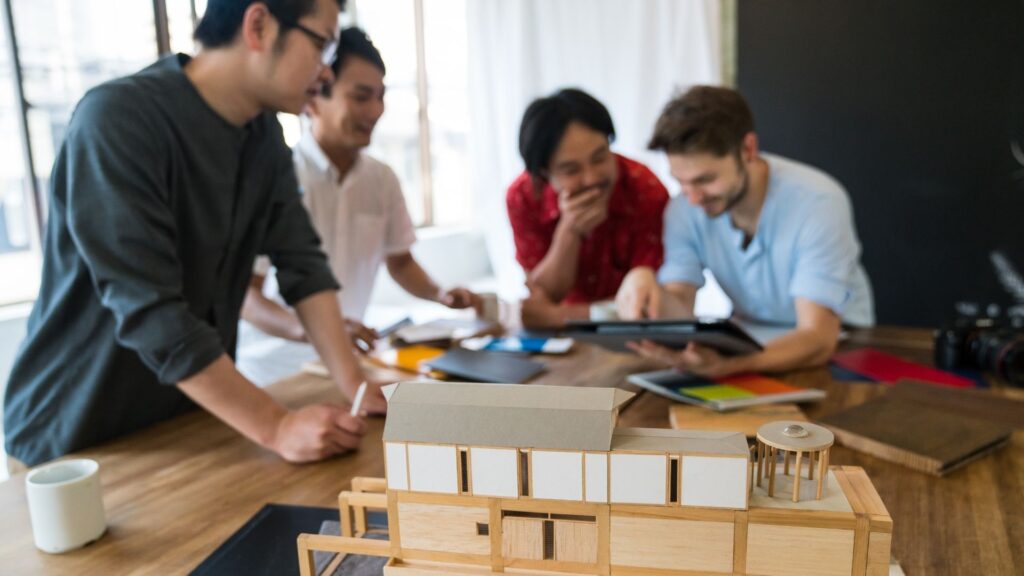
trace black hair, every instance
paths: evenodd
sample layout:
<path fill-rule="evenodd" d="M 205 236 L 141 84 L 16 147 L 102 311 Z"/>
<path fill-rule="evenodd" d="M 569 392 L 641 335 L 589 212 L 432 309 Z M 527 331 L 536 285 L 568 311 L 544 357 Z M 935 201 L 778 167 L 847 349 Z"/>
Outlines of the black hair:
<path fill-rule="evenodd" d="M 226 46 L 232 42 L 240 29 L 245 12 L 251 4 L 259 1 L 265 4 L 271 14 L 284 23 L 293 23 L 315 11 L 315 0 L 209 0 L 205 13 L 195 29 L 193 36 L 204 48 L 216 48 Z M 340 11 L 345 9 L 346 0 L 337 0 Z"/>
<path fill-rule="evenodd" d="M 535 100 L 527 108 L 522 119 L 519 136 L 519 150 L 528 171 L 535 179 L 543 178 L 542 173 L 548 168 L 551 158 L 567 128 L 570 123 L 577 122 L 605 135 L 611 143 L 615 140 L 615 132 L 612 120 L 606 107 L 593 97 L 581 90 L 573 88 L 561 89 L 553 95 Z"/>
<path fill-rule="evenodd" d="M 331 66 L 332 71 L 337 79 L 350 57 L 357 57 L 365 60 L 380 70 L 382 74 L 387 74 L 384 62 L 379 51 L 364 31 L 360 27 L 352 26 L 343 29 L 339 36 L 337 51 Z"/>

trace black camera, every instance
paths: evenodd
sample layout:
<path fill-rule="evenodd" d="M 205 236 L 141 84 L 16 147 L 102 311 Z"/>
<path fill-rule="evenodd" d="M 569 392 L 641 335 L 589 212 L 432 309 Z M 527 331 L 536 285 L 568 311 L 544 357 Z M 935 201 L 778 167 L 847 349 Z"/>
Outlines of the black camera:
<path fill-rule="evenodd" d="M 994 373 L 1013 386 L 1024 387 L 1024 322 L 1024 318 L 1015 315 L 1005 318 L 960 316 L 950 325 L 936 332 L 935 339 L 935 365 L 944 369 L 975 368 Z"/>

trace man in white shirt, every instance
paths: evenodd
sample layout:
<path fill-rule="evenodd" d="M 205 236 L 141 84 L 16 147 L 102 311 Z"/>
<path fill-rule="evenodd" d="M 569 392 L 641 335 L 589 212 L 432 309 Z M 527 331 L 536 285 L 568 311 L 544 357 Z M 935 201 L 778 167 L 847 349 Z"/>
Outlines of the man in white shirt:
<path fill-rule="evenodd" d="M 311 101 L 306 110 L 310 121 L 293 153 L 296 172 L 303 190 L 303 202 L 320 237 L 331 268 L 341 285 L 340 304 L 353 339 L 361 348 L 372 348 L 378 334 L 362 324 L 379 266 L 384 261 L 392 278 L 410 294 L 454 308 L 480 308 L 480 296 L 460 286 L 446 291 L 437 285 L 409 252 L 416 237 L 398 180 L 390 167 L 362 151 L 369 144 L 374 127 L 384 111 L 385 67 L 379 52 L 361 29 L 351 26 L 341 32 L 336 59 L 332 66 L 336 80 Z M 242 317 L 269 334 L 297 341 L 305 341 L 304 330 L 294 313 L 264 295 L 262 289 L 267 270 L 258 264 L 243 307 Z"/>

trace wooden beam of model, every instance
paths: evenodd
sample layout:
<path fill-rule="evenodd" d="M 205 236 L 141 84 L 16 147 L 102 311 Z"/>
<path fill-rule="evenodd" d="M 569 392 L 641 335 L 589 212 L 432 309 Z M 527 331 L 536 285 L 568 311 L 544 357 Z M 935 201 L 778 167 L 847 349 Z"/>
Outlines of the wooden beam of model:
<path fill-rule="evenodd" d="M 633 394 L 618 389 L 484 384 L 403 382 L 386 388 L 389 410 L 384 435 L 386 479 L 355 478 L 352 491 L 339 495 L 343 536 L 301 535 L 298 543 L 301 574 L 313 576 L 313 550 L 388 557 L 386 575 L 487 574 L 526 572 L 533 574 L 636 574 L 641 575 L 733 574 L 807 576 L 888 574 L 892 520 L 863 469 L 852 467 L 827 467 L 821 498 L 793 502 L 790 493 L 816 493 L 818 484 L 798 468 L 778 476 L 780 497 L 769 497 L 767 489 L 755 485 L 750 451 L 741 433 L 615 427 L 619 409 Z M 389 541 L 367 542 L 365 513 L 368 508 L 387 509 Z"/>

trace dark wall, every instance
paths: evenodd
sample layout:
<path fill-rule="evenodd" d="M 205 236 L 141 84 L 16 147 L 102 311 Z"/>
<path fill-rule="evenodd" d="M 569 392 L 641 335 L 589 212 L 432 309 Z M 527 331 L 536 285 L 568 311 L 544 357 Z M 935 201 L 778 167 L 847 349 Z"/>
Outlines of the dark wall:
<path fill-rule="evenodd" d="M 1000 251 L 1023 273 L 1024 265 L 1024 0 L 948 1 L 922 0 L 740 0 L 738 8 L 738 85 L 752 105 L 763 149 L 819 166 L 844 184 L 852 197 L 865 266 L 872 281 L 879 323 L 913 325 L 939 325 L 949 319 L 956 301 L 1011 302 L 994 271 L 990 253 Z M 1020 160 L 1010 150 L 1016 141 Z"/>

